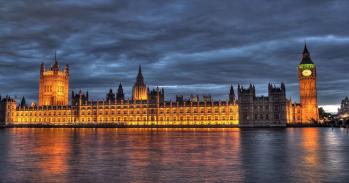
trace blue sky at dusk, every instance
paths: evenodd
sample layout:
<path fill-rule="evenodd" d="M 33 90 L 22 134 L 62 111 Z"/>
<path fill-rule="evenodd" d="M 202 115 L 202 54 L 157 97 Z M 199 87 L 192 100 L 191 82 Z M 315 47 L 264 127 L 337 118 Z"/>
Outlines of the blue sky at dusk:
<path fill-rule="evenodd" d="M 319 105 L 338 105 L 341 99 L 349 94 L 349 30 L 347 13 L 349 6 L 349 0 L 293 0 L 277 0 L 273 1 L 261 0 L 224 0 L 218 1 L 200 0 L 167 1 L 161 0 L 141 1 L 125 0 L 83 0 L 79 1 L 63 0 L 10 0 L 0 0 L 0 91 L 1 95 L 25 96 L 29 102 L 37 100 L 40 63 L 44 62 L 48 66 L 52 64 L 55 50 L 60 64 L 69 64 L 71 73 L 70 90 L 88 90 L 93 99 L 103 99 L 109 88 L 115 89 L 122 81 L 127 98 L 131 98 L 131 88 L 135 80 L 139 64 L 141 64 L 146 84 L 151 87 L 164 86 L 167 99 L 174 99 L 175 95 L 210 94 L 216 99 L 227 99 L 231 82 L 236 88 L 238 83 L 244 84 L 255 83 L 258 95 L 266 95 L 268 82 L 286 82 L 287 96 L 298 101 L 297 65 L 300 61 L 305 39 L 306 40 L 312 59 L 317 66 Z"/>

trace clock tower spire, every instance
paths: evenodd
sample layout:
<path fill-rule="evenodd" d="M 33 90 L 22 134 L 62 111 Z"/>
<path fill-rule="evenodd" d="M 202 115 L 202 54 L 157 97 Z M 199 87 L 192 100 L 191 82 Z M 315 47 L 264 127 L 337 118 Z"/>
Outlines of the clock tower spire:
<path fill-rule="evenodd" d="M 318 111 L 317 96 L 317 92 L 316 81 L 317 77 L 316 72 L 316 67 L 311 58 L 306 43 L 303 50 L 302 58 L 300 64 L 298 65 L 298 69 L 299 91 L 300 95 L 301 115 L 301 122 L 304 123 L 308 123 L 314 121 L 318 121 L 319 117 Z"/>

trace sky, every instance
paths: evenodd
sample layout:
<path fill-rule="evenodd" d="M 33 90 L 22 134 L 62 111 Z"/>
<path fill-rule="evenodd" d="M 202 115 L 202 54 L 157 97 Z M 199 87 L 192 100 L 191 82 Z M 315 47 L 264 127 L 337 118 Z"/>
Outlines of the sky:
<path fill-rule="evenodd" d="M 175 95 L 210 94 L 216 99 L 227 99 L 231 83 L 236 89 L 238 83 L 246 85 L 255 83 L 257 95 L 267 95 L 267 83 L 272 82 L 279 85 L 282 81 L 286 84 L 287 96 L 299 102 L 297 70 L 305 40 L 313 61 L 317 65 L 318 82 L 318 104 L 334 111 L 342 98 L 348 95 L 349 84 L 349 29 L 348 16 L 349 0 L 225 0 L 185 0 L 181 1 L 149 0 L 83 0 L 79 1 L 67 0 L 0 0 L 0 94 L 20 97 L 25 96 L 28 102 L 37 100 L 40 63 L 44 63 L 48 67 L 53 63 L 55 49 L 60 65 L 70 64 L 70 91 L 88 90 L 93 99 L 103 99 L 110 88 L 115 89 L 121 81 L 127 98 L 131 98 L 131 89 L 136 77 L 139 63 L 141 65 L 146 84 L 151 88 L 157 86 L 164 87 L 166 98 L 175 100 Z"/>

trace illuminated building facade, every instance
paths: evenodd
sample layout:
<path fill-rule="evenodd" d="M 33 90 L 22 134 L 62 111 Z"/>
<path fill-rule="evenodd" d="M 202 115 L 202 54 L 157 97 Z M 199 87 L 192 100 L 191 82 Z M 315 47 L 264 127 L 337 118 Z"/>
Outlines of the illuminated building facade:
<path fill-rule="evenodd" d="M 319 120 L 319 116 L 317 100 L 317 93 L 316 80 L 317 78 L 316 67 L 312 60 L 311 59 L 310 54 L 308 50 L 306 44 L 304 47 L 301 63 L 298 65 L 298 69 L 299 91 L 300 95 L 301 117 L 301 122 L 304 123 L 308 122 L 317 121 Z"/>
<path fill-rule="evenodd" d="M 39 106 L 64 106 L 68 105 L 69 89 L 69 69 L 68 65 L 65 65 L 63 70 L 60 70 L 58 62 L 55 55 L 55 61 L 54 63 L 47 71 L 43 63 L 41 65 L 40 70 L 39 91 L 39 95 L 38 100 Z"/>
<path fill-rule="evenodd" d="M 135 101 L 142 100 L 146 101 L 148 98 L 148 91 L 146 86 L 144 80 L 141 69 L 141 66 L 139 66 L 139 69 L 135 84 L 134 85 L 132 91 L 132 99 Z"/>
<path fill-rule="evenodd" d="M 77 94 L 72 91 L 71 100 L 71 105 L 61 105 L 61 103 L 56 103 L 56 105 L 34 105 L 30 107 L 22 106 L 16 106 L 16 102 L 10 98 L 2 99 L 0 110 L 2 119 L 6 124 L 88 124 L 108 123 L 124 125 L 238 125 L 238 106 L 232 91 L 230 91 L 230 99 L 226 101 L 213 101 L 211 97 L 204 96 L 200 101 L 198 96 L 193 100 L 182 97 L 178 97 L 176 101 L 165 101 L 165 94 L 164 89 L 157 88 L 150 90 L 146 87 L 140 66 L 137 77 L 132 93 L 133 100 L 125 100 L 121 82 L 115 95 L 111 88 L 103 101 L 90 101 L 88 92 L 84 93 L 80 90 Z M 58 72 L 57 61 L 50 70 Z"/>
<path fill-rule="evenodd" d="M 77 93 L 72 92 L 70 106 L 68 103 L 69 69 L 67 65 L 61 71 L 56 58 L 54 65 L 47 71 L 42 63 L 40 72 L 39 105 L 33 105 L 29 107 L 25 105 L 17 105 L 15 100 L 8 97 L 1 99 L 0 106 L 0 121 L 4 124 L 97 124 L 107 123 L 125 125 L 238 125 L 242 127 L 247 126 L 284 126 L 288 123 L 306 123 L 318 119 L 316 87 L 316 71 L 315 66 L 311 60 L 306 46 L 303 52 L 303 57 L 298 69 L 298 76 L 300 84 L 300 104 L 293 103 L 292 99 L 287 100 L 285 85 L 282 83 L 280 87 L 276 87 L 271 84 L 268 85 L 268 96 L 256 96 L 255 88 L 252 84 L 246 89 L 239 85 L 237 90 L 238 94 L 237 99 L 232 85 L 226 101 L 214 101 L 210 95 L 206 95 L 201 98 L 197 95 L 191 95 L 188 99 L 181 96 L 177 96 L 175 101 L 165 101 L 165 90 L 158 87 L 151 90 L 146 86 L 140 66 L 135 83 L 132 89 L 132 99 L 126 101 L 121 82 L 115 94 L 111 88 L 106 95 L 106 99 L 102 101 L 90 101 L 88 92 L 84 93 L 80 91 Z"/>
<path fill-rule="evenodd" d="M 124 125 L 238 125 L 238 106 L 236 102 L 222 101 L 206 102 L 200 101 L 196 102 L 186 101 L 182 102 L 178 101 L 171 101 L 157 102 L 160 100 L 153 102 L 141 100 L 137 101 L 126 100 L 116 101 L 88 101 L 85 94 L 79 93 L 74 96 L 74 105 L 64 106 L 44 106 L 22 107 L 17 107 L 15 101 L 7 102 L 2 102 L 5 106 L 7 113 L 4 113 L 6 124 L 65 124 L 112 123 Z"/>

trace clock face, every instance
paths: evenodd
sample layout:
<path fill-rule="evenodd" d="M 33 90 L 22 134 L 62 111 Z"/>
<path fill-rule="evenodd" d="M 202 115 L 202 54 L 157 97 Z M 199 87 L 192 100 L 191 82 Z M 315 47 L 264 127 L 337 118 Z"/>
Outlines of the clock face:
<path fill-rule="evenodd" d="M 312 71 L 307 69 L 302 71 L 302 75 L 306 77 L 310 76 L 312 73 Z"/>

